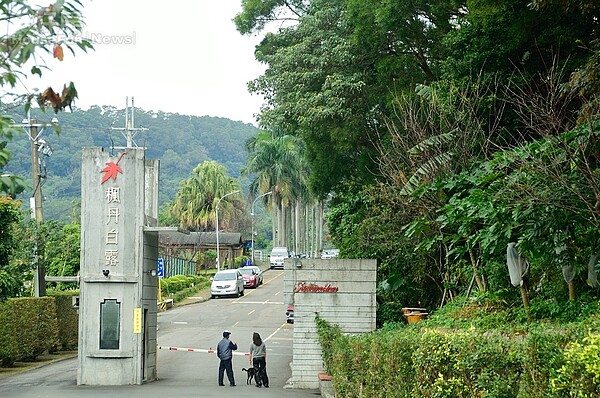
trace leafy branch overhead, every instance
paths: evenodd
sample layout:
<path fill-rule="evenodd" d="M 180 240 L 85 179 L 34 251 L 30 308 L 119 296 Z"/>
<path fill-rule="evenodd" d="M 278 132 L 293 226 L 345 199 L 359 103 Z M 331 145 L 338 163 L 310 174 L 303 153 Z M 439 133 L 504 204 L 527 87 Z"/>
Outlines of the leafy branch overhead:
<path fill-rule="evenodd" d="M 28 109 L 31 101 L 35 98 L 41 107 L 50 106 L 57 112 L 71 106 L 77 95 L 73 82 L 65 85 L 60 95 L 53 89 L 49 87 L 38 95 L 21 95 L 8 91 L 24 84 L 29 76 L 42 76 L 42 71 L 50 69 L 45 53 L 62 62 L 67 50 L 74 55 L 77 49 L 86 52 L 93 47 L 90 41 L 82 36 L 83 20 L 80 1 L 71 1 L 59 0 L 43 7 L 35 6 L 24 0 L 1 0 L 0 5 L 3 11 L 3 20 L 11 26 L 17 26 L 17 30 L 5 32 L 0 41 L 0 85 L 4 90 L 3 98 L 23 99 Z M 28 64 L 32 64 L 27 75 L 23 67 Z"/>
<path fill-rule="evenodd" d="M 82 36 L 83 24 L 82 5 L 79 0 L 68 1 L 58 0 L 42 7 L 26 0 L 0 0 L 0 7 L 2 11 L 2 19 L 8 27 L 0 38 L 0 84 L 1 90 L 0 99 L 1 103 L 24 103 L 24 113 L 28 115 L 33 101 L 43 109 L 50 106 L 56 113 L 71 107 L 78 93 L 73 82 L 64 85 L 60 94 L 50 86 L 40 93 L 28 88 L 26 82 L 29 77 L 37 76 L 41 78 L 43 70 L 50 70 L 46 54 L 59 61 L 64 60 L 66 50 L 75 55 L 76 50 L 86 51 L 93 48 L 91 42 Z M 22 181 L 5 169 L 10 158 L 10 154 L 4 145 L 0 149 L 0 192 L 13 195 L 23 190 Z M 10 140 L 15 131 L 14 122 L 10 117 L 0 117 L 0 141 Z M 27 90 L 30 94 L 19 94 Z"/>
<path fill-rule="evenodd" d="M 75 98 L 77 98 L 77 92 L 73 82 L 70 82 L 68 86 L 64 85 L 62 92 L 60 95 L 54 91 L 50 86 L 41 94 L 37 98 L 37 102 L 40 107 L 44 108 L 49 105 L 52 107 L 55 112 L 58 112 L 65 109 L 67 106 L 70 109 Z"/>

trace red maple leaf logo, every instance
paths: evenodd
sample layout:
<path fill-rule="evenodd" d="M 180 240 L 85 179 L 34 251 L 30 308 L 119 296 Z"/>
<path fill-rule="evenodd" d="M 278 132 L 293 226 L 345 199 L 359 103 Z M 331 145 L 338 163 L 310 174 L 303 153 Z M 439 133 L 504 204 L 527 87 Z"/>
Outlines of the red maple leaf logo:
<path fill-rule="evenodd" d="M 124 151 L 119 157 L 115 164 L 115 162 L 107 162 L 104 164 L 108 165 L 99 172 L 101 173 L 105 173 L 105 174 L 102 179 L 101 184 L 101 185 L 111 178 L 115 181 L 118 173 L 123 173 L 122 169 L 118 165 L 119 162 L 126 153 Z"/>

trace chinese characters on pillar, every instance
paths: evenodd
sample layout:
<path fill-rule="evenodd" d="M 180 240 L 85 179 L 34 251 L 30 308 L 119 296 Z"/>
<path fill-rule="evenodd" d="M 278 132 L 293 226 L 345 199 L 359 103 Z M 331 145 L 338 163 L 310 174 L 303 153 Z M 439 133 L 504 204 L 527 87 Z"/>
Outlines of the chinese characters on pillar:
<path fill-rule="evenodd" d="M 107 226 L 105 232 L 105 266 L 116 266 L 119 262 L 119 254 L 118 247 L 119 239 L 117 227 L 119 222 L 120 210 L 120 187 L 112 187 L 107 189 L 105 197 L 107 205 L 106 224 Z"/>
<path fill-rule="evenodd" d="M 119 265 L 120 254 L 119 251 L 119 233 L 118 226 L 120 219 L 122 209 L 121 205 L 121 191 L 119 186 L 114 186 L 106 189 L 105 194 L 105 202 L 106 206 L 104 238 L 104 266 L 115 266 Z M 125 154 L 123 152 L 119 157 L 116 163 L 112 162 L 107 162 L 105 168 L 99 172 L 105 173 L 100 185 L 111 179 L 115 182 L 118 174 L 122 174 L 122 169 L 117 165 Z"/>

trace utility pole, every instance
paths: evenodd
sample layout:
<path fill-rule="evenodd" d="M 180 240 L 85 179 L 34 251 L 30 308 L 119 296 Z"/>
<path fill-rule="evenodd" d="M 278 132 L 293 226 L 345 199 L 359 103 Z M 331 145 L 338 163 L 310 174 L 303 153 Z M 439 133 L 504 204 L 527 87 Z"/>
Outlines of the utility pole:
<path fill-rule="evenodd" d="M 31 143 L 32 163 L 33 185 L 33 193 L 30 199 L 30 206 L 32 210 L 32 216 L 37 222 L 36 229 L 43 222 L 42 191 L 41 187 L 42 183 L 40 176 L 40 161 L 37 142 L 38 128 L 35 124 L 35 120 L 30 120 L 29 136 Z M 34 276 L 34 297 L 42 297 L 46 295 L 45 267 L 39 256 L 38 247 L 38 234 L 36 233 L 34 248 L 33 259 L 36 266 Z"/>
<path fill-rule="evenodd" d="M 52 150 L 45 140 L 40 138 L 45 128 L 49 125 L 40 123 L 29 116 L 16 126 L 19 126 L 27 129 L 28 137 L 31 143 L 32 173 L 33 177 L 33 192 L 30 198 L 31 217 L 37 222 L 36 229 L 43 221 L 43 203 L 42 186 L 46 178 L 45 163 L 44 157 L 48 157 L 52 154 Z M 36 231 L 33 258 L 33 265 L 35 266 L 34 281 L 34 297 L 41 297 L 46 295 L 45 267 L 41 258 L 38 252 L 38 240 L 39 236 Z M 57 125 L 58 119 L 53 118 L 50 125 Z"/>
<path fill-rule="evenodd" d="M 33 193 L 30 199 L 30 203 L 32 211 L 32 217 L 36 220 L 39 225 L 43 220 L 42 192 L 41 185 L 42 185 L 40 173 L 40 160 L 38 150 L 37 138 L 38 130 L 38 126 L 35 124 L 36 120 L 30 120 L 31 123 L 29 131 L 31 144 L 32 172 L 33 178 Z"/>
<path fill-rule="evenodd" d="M 113 146 L 113 149 L 122 149 L 139 148 L 139 146 L 135 143 L 134 138 L 138 132 L 147 131 L 150 129 L 141 127 L 135 128 L 134 125 L 134 109 L 135 111 L 134 102 L 134 97 L 132 97 L 131 108 L 129 106 L 129 100 L 126 96 L 125 123 L 125 128 L 110 128 L 113 130 L 120 131 L 123 136 L 126 140 L 126 147 L 121 147 Z"/>

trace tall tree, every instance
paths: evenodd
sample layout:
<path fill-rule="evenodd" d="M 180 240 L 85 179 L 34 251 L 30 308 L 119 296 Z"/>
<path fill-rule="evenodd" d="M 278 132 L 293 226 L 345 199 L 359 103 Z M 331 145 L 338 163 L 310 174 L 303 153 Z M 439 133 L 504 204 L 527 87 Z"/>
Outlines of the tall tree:
<path fill-rule="evenodd" d="M 31 275 L 32 266 L 30 262 L 32 241 L 28 235 L 31 231 L 23 219 L 23 215 L 20 202 L 5 197 L 0 199 L 0 300 L 20 295 L 24 290 L 24 283 Z M 20 257 L 19 252 L 26 253 Z"/>
<path fill-rule="evenodd" d="M 227 175 L 226 168 L 214 161 L 205 161 L 194 168 L 192 175 L 181 183 L 180 188 L 169 210 L 172 215 L 178 219 L 182 228 L 198 231 L 215 229 L 215 207 L 219 198 L 235 190 L 240 190 L 239 183 L 233 178 Z M 223 203 L 220 208 L 220 223 L 226 223 L 235 219 L 235 216 L 241 216 L 241 208 L 239 203 L 233 208 Z"/>
<path fill-rule="evenodd" d="M 288 232 L 291 226 L 289 216 L 295 202 L 306 194 L 306 182 L 308 170 L 303 157 L 301 141 L 290 135 L 277 136 L 266 131 L 262 131 L 246 142 L 246 148 L 250 154 L 245 167 L 242 171 L 243 175 L 255 176 L 250 185 L 250 192 L 256 194 L 272 191 L 272 195 L 266 197 L 270 202 L 274 211 L 273 224 L 274 246 L 289 246 L 291 236 Z"/>
<path fill-rule="evenodd" d="M 345 18 L 344 0 L 316 0 L 297 8 L 291 13 L 298 22 L 292 25 L 286 25 L 274 33 L 267 33 L 255 53 L 258 60 L 269 65 L 264 75 L 250 83 L 250 90 L 262 94 L 266 100 L 259 118 L 262 127 L 300 137 L 306 144 L 306 153 L 311 169 L 308 184 L 314 194 L 324 198 L 342 178 L 353 173 L 371 177 L 364 165 L 372 164 L 371 159 L 365 151 L 368 146 L 367 126 L 374 118 L 372 111 L 373 107 L 364 91 L 366 86 L 364 62 L 355 55 L 355 48 L 350 39 L 351 30 Z M 240 32 L 245 31 L 238 25 Z"/>

